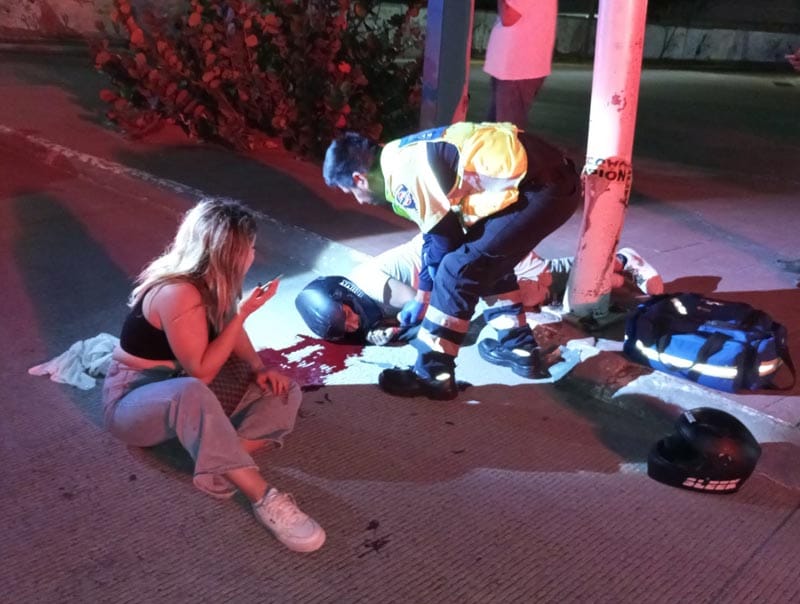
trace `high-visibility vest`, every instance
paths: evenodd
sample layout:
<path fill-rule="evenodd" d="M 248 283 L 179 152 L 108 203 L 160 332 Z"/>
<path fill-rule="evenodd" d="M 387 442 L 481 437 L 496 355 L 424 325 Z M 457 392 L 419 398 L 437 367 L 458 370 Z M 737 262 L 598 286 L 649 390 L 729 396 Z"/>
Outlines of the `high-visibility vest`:
<path fill-rule="evenodd" d="M 450 210 L 459 213 L 462 225 L 468 227 L 480 219 L 500 211 L 518 200 L 518 185 L 526 174 L 528 165 L 526 153 L 517 136 L 518 129 L 511 123 L 474 123 L 463 122 L 423 131 L 388 143 L 382 151 L 380 160 L 386 188 L 385 194 L 396 213 L 415 222 L 423 232 L 429 232 Z M 455 183 L 450 191 L 442 191 L 428 161 L 427 143 L 448 142 L 457 148 L 459 156 Z"/>

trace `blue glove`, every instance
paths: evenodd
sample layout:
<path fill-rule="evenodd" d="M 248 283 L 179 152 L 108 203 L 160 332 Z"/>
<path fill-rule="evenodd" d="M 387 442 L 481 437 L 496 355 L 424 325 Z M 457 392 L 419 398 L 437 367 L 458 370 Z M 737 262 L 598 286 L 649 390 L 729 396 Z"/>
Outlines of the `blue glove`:
<path fill-rule="evenodd" d="M 398 314 L 398 319 L 401 326 L 409 326 L 419 324 L 423 318 L 428 305 L 424 302 L 414 299 L 406 303 Z"/>
<path fill-rule="evenodd" d="M 432 265 L 427 267 L 427 270 L 430 277 L 431 281 L 435 281 L 435 275 L 438 267 Z"/>

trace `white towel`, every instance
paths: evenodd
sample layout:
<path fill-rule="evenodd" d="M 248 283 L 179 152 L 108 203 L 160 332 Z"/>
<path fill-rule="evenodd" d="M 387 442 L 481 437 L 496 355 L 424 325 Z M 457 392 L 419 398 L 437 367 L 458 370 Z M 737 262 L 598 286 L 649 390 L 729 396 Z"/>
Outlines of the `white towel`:
<path fill-rule="evenodd" d="M 105 376 L 111 359 L 111 353 L 120 340 L 116 337 L 103 332 L 94 337 L 74 343 L 67 351 L 47 362 L 30 368 L 27 373 L 38 376 L 49 375 L 52 381 L 72 385 L 84 390 L 88 390 L 94 387 L 96 383 L 95 377 Z"/>
<path fill-rule="evenodd" d="M 604 339 L 598 339 L 591 337 L 570 340 L 564 345 L 560 346 L 561 359 L 549 367 L 550 377 L 529 381 L 533 383 L 553 383 L 560 380 L 579 364 L 603 351 L 622 351 L 622 342 Z"/>

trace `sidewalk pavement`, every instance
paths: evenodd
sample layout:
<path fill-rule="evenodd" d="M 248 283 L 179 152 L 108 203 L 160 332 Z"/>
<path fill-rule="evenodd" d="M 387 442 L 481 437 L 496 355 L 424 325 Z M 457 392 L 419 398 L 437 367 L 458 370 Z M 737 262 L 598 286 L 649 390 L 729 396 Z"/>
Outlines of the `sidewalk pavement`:
<path fill-rule="evenodd" d="M 723 394 L 634 365 L 615 352 L 603 352 L 584 362 L 555 385 L 534 385 L 508 372 L 489 371 L 470 345 L 459 356 L 459 378 L 473 384 L 451 405 L 392 399 L 373 386 L 381 368 L 413 359 L 411 349 L 334 347 L 310 338 L 291 307 L 294 295 L 316 274 L 342 273 L 364 258 L 411 238 L 414 226 L 380 208 L 361 208 L 323 185 L 318 167 L 278 151 L 248 157 L 190 143 L 166 131 L 148 141 L 127 141 L 102 122 L 97 92 L 103 81 L 78 58 L 0 54 L 1 261 L 7 293 L 3 301 L 3 363 L 6 455 L 0 510 L 18 520 L 5 536 L 5 585 L 21 601 L 225 600 L 454 602 L 485 601 L 668 601 L 793 602 L 800 596 L 800 582 L 793 567 L 798 539 L 800 387 L 772 394 Z M 153 454 L 126 448 L 102 431 L 96 392 L 84 393 L 25 375 L 25 370 L 100 332 L 118 333 L 131 276 L 169 240 L 179 213 L 204 194 L 238 198 L 266 213 L 251 281 L 286 273 L 274 312 L 255 316 L 247 326 L 258 346 L 318 389 L 306 392 L 295 451 L 279 452 L 271 469 L 327 527 L 330 542 L 320 554 L 301 560 L 264 546 L 264 536 L 226 507 L 215 507 L 193 491 L 185 457 L 169 446 Z M 634 188 L 621 240 L 659 268 L 668 291 L 692 291 L 752 303 L 788 326 L 793 358 L 800 359 L 800 289 L 778 261 L 796 259 L 799 122 L 795 119 L 800 79 L 773 75 L 659 71 L 643 73 L 634 164 Z M 683 408 L 719 407 L 743 419 L 765 448 L 756 474 L 737 496 L 717 498 L 666 488 L 642 474 L 645 452 Z M 581 159 L 588 118 L 590 71 L 584 66 L 558 66 L 533 107 L 531 125 Z M 543 256 L 572 255 L 581 223 L 578 214 L 540 246 Z M 539 328 L 539 338 L 562 343 L 595 335 L 620 340 L 620 325 L 593 335 L 557 323 Z M 470 118 L 480 119 L 487 85 L 477 65 L 473 70 Z"/>

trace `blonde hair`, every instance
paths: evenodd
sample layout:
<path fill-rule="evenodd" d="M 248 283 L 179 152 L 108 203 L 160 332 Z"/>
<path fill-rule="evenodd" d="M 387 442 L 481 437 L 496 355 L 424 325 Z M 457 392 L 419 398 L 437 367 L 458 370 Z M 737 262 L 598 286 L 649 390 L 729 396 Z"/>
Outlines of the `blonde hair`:
<path fill-rule="evenodd" d="M 189 281 L 197 286 L 203 298 L 209 323 L 219 332 L 236 311 L 236 303 L 241 296 L 248 254 L 254 242 L 257 228 L 256 220 L 257 214 L 242 204 L 231 200 L 204 199 L 185 214 L 173 240 L 161 255 L 149 263 L 138 276 L 128 303 L 132 308 L 151 288 L 177 281 Z"/>

